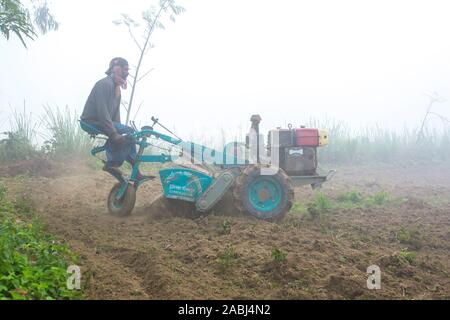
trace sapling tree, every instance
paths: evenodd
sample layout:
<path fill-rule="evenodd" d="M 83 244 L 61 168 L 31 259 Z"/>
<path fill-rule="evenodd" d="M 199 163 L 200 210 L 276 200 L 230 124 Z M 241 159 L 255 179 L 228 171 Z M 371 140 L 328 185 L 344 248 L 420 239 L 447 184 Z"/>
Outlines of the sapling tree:
<path fill-rule="evenodd" d="M 153 6 L 149 9 L 142 12 L 142 25 L 128 15 L 123 13 L 121 19 L 113 21 L 114 24 L 119 25 L 123 25 L 128 29 L 130 37 L 136 46 L 139 53 L 139 57 L 133 74 L 130 74 L 131 81 L 129 83 L 131 90 L 129 101 L 122 104 L 127 113 L 126 120 L 126 124 L 128 124 L 130 120 L 130 116 L 136 92 L 137 85 L 147 76 L 153 71 L 153 68 L 141 73 L 141 69 L 144 58 L 148 51 L 154 47 L 150 41 L 153 34 L 156 29 L 166 29 L 162 22 L 163 18 L 167 17 L 173 22 L 175 22 L 175 17 L 185 11 L 183 7 L 176 4 L 176 0 L 160 0 L 158 6 Z M 137 32 L 141 32 L 141 36 L 139 39 L 136 35 Z M 139 112 L 141 103 L 135 115 Z"/>

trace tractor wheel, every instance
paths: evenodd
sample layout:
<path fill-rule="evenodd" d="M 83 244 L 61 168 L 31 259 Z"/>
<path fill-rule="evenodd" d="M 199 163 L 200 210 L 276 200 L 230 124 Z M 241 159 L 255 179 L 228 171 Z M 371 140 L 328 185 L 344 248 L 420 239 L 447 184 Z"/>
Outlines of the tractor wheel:
<path fill-rule="evenodd" d="M 237 179 L 236 184 L 233 190 L 233 198 L 239 210 L 243 212 L 247 212 L 258 219 L 275 222 L 281 220 L 292 207 L 294 196 L 294 190 L 292 181 L 288 175 L 281 169 L 274 175 L 261 175 L 261 165 L 251 165 L 244 169 L 242 173 Z"/>
<path fill-rule="evenodd" d="M 111 190 L 108 197 L 108 209 L 111 215 L 122 217 L 130 215 L 135 205 L 136 197 L 136 190 L 134 186 L 130 185 L 129 184 L 124 194 L 120 200 L 116 200 L 116 195 L 119 190 L 121 186 L 121 183 L 117 183 Z"/>

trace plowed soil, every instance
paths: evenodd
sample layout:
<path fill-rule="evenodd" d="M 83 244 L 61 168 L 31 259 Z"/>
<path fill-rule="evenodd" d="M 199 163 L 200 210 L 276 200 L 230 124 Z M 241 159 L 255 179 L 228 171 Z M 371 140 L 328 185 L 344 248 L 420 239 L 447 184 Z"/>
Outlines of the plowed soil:
<path fill-rule="evenodd" d="M 66 242 L 79 256 L 82 275 L 82 285 L 87 298 L 98 299 L 394 299 L 450 299 L 450 166 L 440 164 L 375 166 L 338 168 L 338 172 L 334 179 L 323 186 L 321 192 L 333 199 L 343 192 L 354 189 L 370 196 L 384 189 L 392 199 L 403 199 L 375 206 L 363 207 L 336 208 L 314 220 L 308 214 L 292 212 L 280 223 L 269 223 L 238 214 L 221 202 L 217 210 L 210 215 L 194 218 L 179 217 L 168 211 L 161 201 L 151 204 L 162 193 L 159 181 L 149 182 L 138 190 L 136 207 L 132 215 L 123 219 L 108 215 L 106 204 L 107 195 L 115 182 L 107 173 L 84 166 L 71 164 L 62 174 L 12 177 L 1 177 L 11 194 L 23 193 L 31 197 L 49 232 Z M 381 269 L 381 290 L 367 289 L 367 267 L 377 264 Z M 413 248 L 397 239 L 401 228 L 419 231 L 420 245 Z M 316 192 L 307 187 L 296 188 L 296 199 L 300 204 L 310 201 Z M 275 248 L 286 254 L 285 261 L 276 262 L 271 254 Z M 406 251 L 415 256 L 408 261 L 403 257 Z M 9 172 L 4 167 L 2 173 Z"/>

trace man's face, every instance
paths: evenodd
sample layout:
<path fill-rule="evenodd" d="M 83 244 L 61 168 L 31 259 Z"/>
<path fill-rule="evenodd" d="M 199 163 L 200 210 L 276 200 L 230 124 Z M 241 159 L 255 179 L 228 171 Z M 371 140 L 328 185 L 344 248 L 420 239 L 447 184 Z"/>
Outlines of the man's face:
<path fill-rule="evenodd" d="M 125 66 L 121 68 L 122 70 L 122 77 L 125 81 L 126 80 L 129 74 L 129 66 Z"/>

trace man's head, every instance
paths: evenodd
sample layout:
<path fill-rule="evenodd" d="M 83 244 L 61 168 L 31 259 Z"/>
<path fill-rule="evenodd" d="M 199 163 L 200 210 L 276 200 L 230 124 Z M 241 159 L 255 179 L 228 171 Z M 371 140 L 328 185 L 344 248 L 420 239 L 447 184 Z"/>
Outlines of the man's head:
<path fill-rule="evenodd" d="M 113 73 L 118 76 L 119 76 L 123 79 L 126 80 L 129 74 L 129 65 L 127 60 L 123 58 L 119 57 L 115 57 L 117 58 L 112 59 L 109 65 L 108 69 L 105 73 L 109 76 L 112 72 Z"/>

